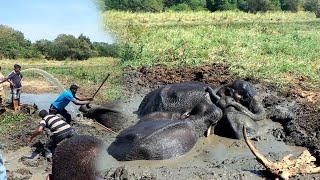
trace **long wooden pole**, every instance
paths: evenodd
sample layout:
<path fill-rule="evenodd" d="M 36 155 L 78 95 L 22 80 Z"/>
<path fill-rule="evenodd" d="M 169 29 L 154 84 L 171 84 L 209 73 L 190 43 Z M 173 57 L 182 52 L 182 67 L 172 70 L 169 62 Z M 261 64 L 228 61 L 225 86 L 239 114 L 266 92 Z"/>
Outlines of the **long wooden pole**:
<path fill-rule="evenodd" d="M 109 77 L 111 75 L 108 73 L 106 77 L 101 84 L 97 90 L 92 97 L 93 98 L 94 98 L 104 84 Z"/>

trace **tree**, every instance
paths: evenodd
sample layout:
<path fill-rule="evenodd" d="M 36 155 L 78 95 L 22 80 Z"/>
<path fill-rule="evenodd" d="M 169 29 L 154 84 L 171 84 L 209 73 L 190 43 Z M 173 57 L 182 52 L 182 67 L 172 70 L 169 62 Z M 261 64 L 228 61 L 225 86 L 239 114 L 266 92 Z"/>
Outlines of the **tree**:
<path fill-rule="evenodd" d="M 66 58 L 70 58 L 74 60 L 83 60 L 87 59 L 92 56 L 93 51 L 92 49 L 93 47 L 91 42 L 89 38 L 81 34 L 78 38 L 76 38 L 72 35 L 60 34 L 54 41 L 49 51 L 49 57 L 59 60 L 65 60 Z"/>
<path fill-rule="evenodd" d="M 177 11 L 190 10 L 202 10 L 206 8 L 206 0 L 165 0 L 164 2 L 164 6 L 169 9 Z"/>
<path fill-rule="evenodd" d="M 299 10 L 299 6 L 300 0 L 280 0 L 281 5 L 281 9 L 284 11 L 288 11 L 297 12 Z"/>
<path fill-rule="evenodd" d="M 221 10 L 219 11 L 228 10 L 232 10 L 237 9 L 237 1 L 235 0 L 208 0 L 210 1 L 210 5 L 208 5 L 212 8 L 209 10 L 214 11 L 216 11 Z"/>
<path fill-rule="evenodd" d="M 247 12 L 249 11 L 248 2 L 245 0 L 238 0 L 237 3 L 237 8 L 242 11 Z"/>
<path fill-rule="evenodd" d="M 163 0 L 105 0 L 105 4 L 106 10 L 113 10 L 111 9 L 126 11 L 130 11 L 137 12 L 141 11 L 148 12 L 159 12 L 163 11 L 164 5 Z"/>
<path fill-rule="evenodd" d="M 307 11 L 313 12 L 317 12 L 318 8 L 320 8 L 319 4 L 320 4 L 320 2 L 319 2 L 320 0 L 309 0 L 305 0 L 303 4 L 304 9 Z"/>
<path fill-rule="evenodd" d="M 29 40 L 26 40 L 22 32 L 14 30 L 13 28 L 4 25 L 0 25 L 0 58 L 7 58 L 11 59 L 22 58 L 29 58 L 34 56 L 38 56 L 39 54 L 33 46 Z"/>
<path fill-rule="evenodd" d="M 95 52 L 95 55 L 101 57 L 101 56 L 104 57 L 119 57 L 119 52 L 120 50 L 118 45 L 116 44 L 110 44 L 102 42 L 94 42 L 93 44 L 93 48 Z"/>
<path fill-rule="evenodd" d="M 78 45 L 76 50 L 71 58 L 74 59 L 83 60 L 87 59 L 92 56 L 93 51 L 93 47 L 91 42 L 90 39 L 82 34 L 78 37 Z"/>
<path fill-rule="evenodd" d="M 50 52 L 53 47 L 53 43 L 52 42 L 48 40 L 42 39 L 43 40 L 39 40 L 34 43 L 34 47 L 47 59 L 48 59 L 52 58 L 50 56 Z"/>
<path fill-rule="evenodd" d="M 252 12 L 262 11 L 263 12 L 269 11 L 280 10 L 280 1 L 278 0 L 247 0 L 248 6 L 249 11 Z"/>

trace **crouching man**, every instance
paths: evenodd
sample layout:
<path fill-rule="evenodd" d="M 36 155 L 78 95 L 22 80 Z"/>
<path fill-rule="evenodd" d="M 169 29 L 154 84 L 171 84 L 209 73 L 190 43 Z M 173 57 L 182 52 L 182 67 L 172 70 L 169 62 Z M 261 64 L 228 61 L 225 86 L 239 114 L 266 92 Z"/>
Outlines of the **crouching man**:
<path fill-rule="evenodd" d="M 52 160 L 52 153 L 59 143 L 65 139 L 69 138 L 76 134 L 74 129 L 67 123 L 58 116 L 49 114 L 46 110 L 40 110 L 39 115 L 42 119 L 38 128 L 28 139 L 28 142 L 31 143 L 34 138 L 39 135 L 43 132 L 45 128 L 48 128 L 53 134 L 50 138 L 50 140 L 46 143 L 44 148 L 45 150 L 45 155 L 48 160 Z"/>

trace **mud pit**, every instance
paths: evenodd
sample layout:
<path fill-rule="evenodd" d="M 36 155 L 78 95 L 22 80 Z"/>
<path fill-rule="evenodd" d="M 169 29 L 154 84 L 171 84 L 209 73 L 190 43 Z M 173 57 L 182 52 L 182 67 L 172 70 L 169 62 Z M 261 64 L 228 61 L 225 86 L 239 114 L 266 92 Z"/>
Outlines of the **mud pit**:
<path fill-rule="evenodd" d="M 101 176 L 105 179 L 227 179 L 264 179 L 269 177 L 262 166 L 256 161 L 243 140 L 235 140 L 212 135 L 208 138 L 202 137 L 190 152 L 175 159 L 159 161 L 145 161 L 119 162 L 107 154 L 100 155 L 99 161 Z M 318 90 L 307 88 L 303 86 L 294 86 L 290 91 L 286 91 L 274 85 L 247 78 L 256 86 L 259 92 L 263 97 L 269 120 L 263 123 L 268 125 L 264 134 L 253 141 L 255 146 L 270 159 L 277 160 L 288 154 L 298 155 L 307 147 L 320 161 L 319 148 L 320 127 L 319 120 L 320 114 L 318 109 L 319 103 L 317 95 L 310 100 L 310 96 L 299 93 L 301 89 L 312 94 L 319 94 Z M 137 120 L 136 115 L 132 113 L 136 111 L 145 94 L 151 90 L 165 84 L 194 80 L 212 84 L 224 84 L 233 81 L 228 71 L 228 65 L 214 64 L 195 68 L 186 68 L 174 69 L 161 65 L 153 67 L 145 67 L 137 70 L 133 69 L 127 69 L 124 75 L 127 91 L 127 98 L 120 100 L 121 106 L 121 111 L 128 115 L 130 119 L 126 126 L 134 124 Z M 5 163 L 10 179 L 43 179 L 51 170 L 51 164 L 45 161 L 41 156 L 33 162 L 20 161 L 22 156 L 29 156 L 35 148 L 27 145 L 26 139 L 36 127 L 39 120 L 32 116 L 29 120 L 15 126 L 12 131 L 1 137 L 0 141 L 4 147 Z M 89 134 L 104 140 L 109 145 L 117 135 L 106 131 L 91 120 L 77 117 L 74 126 L 79 134 Z M 292 118 L 283 120 L 277 113 L 280 109 L 292 114 Z M 294 177 L 294 179 L 316 179 L 320 178 L 319 174 Z M 43 135 L 37 139 L 44 143 L 47 138 Z"/>

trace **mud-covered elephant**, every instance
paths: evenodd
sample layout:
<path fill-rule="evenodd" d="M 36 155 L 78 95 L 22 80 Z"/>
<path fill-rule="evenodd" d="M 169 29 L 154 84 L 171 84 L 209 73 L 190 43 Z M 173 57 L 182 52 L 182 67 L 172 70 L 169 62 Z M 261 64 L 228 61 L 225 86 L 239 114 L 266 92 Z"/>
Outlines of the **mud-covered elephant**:
<path fill-rule="evenodd" d="M 191 82 L 192 83 L 171 84 L 155 90 L 146 95 L 142 101 L 137 112 L 140 119 L 138 123 L 126 129 L 119 134 L 114 142 L 108 148 L 109 153 L 118 160 L 123 161 L 145 159 L 167 159 L 185 154 L 194 146 L 198 138 L 205 134 L 209 127 L 217 123 L 222 118 L 222 111 L 212 101 L 208 92 L 205 91 L 209 86 L 203 83 Z"/>
<path fill-rule="evenodd" d="M 215 128 L 215 132 L 216 134 L 234 138 L 239 139 L 243 138 L 242 131 L 244 125 L 247 129 L 250 136 L 254 136 L 259 134 L 259 127 L 257 121 L 265 119 L 266 115 L 265 109 L 262 103 L 259 98 L 258 94 L 254 86 L 249 82 L 242 80 L 237 80 L 232 83 L 233 84 L 221 86 L 217 88 L 213 89 L 208 87 L 206 91 L 210 92 L 211 97 L 212 101 L 216 103 L 218 107 L 222 109 L 224 114 L 222 119 Z"/>
<path fill-rule="evenodd" d="M 106 127 L 111 129 L 115 131 L 119 131 L 124 129 L 124 125 L 127 121 L 127 117 L 122 113 L 116 105 L 112 104 L 107 104 L 105 105 L 89 105 L 91 106 L 84 105 L 80 106 L 79 110 L 83 113 L 84 117 L 85 117 L 96 120 L 99 123 L 105 126 Z"/>

